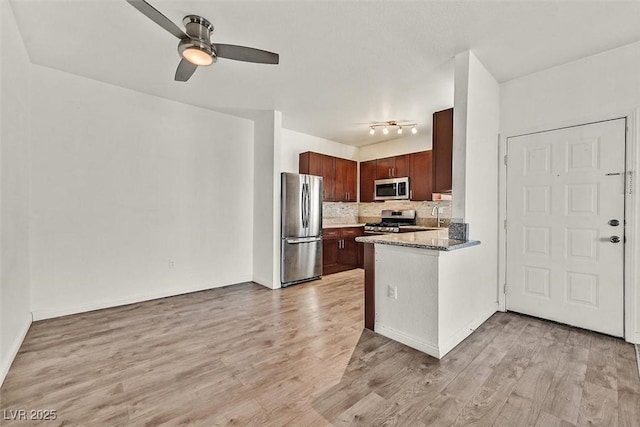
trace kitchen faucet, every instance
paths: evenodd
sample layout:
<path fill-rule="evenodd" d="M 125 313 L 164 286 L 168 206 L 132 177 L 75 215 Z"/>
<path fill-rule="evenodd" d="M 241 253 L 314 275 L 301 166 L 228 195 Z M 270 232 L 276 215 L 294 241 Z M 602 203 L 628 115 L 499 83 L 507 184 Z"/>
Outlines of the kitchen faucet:
<path fill-rule="evenodd" d="M 439 228 L 441 227 L 441 223 L 440 212 L 441 214 L 440 206 L 437 204 L 435 204 L 432 209 L 431 214 L 432 216 L 436 216 L 437 222 L 437 227 Z"/>

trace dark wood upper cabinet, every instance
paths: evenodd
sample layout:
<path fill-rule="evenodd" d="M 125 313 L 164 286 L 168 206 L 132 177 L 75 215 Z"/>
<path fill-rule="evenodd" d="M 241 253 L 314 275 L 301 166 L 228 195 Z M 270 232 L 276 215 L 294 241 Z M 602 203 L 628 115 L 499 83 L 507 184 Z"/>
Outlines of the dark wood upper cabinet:
<path fill-rule="evenodd" d="M 410 196 L 411 200 L 420 201 L 428 201 L 432 200 L 432 170 L 433 166 L 432 159 L 432 150 L 408 154 L 410 166 Z"/>
<path fill-rule="evenodd" d="M 394 165 L 392 171 L 392 177 L 406 177 L 410 176 L 410 155 L 401 155 L 394 157 Z"/>
<path fill-rule="evenodd" d="M 432 200 L 432 183 L 433 177 L 432 152 L 430 150 L 420 152 L 373 160 L 364 162 L 360 162 L 360 202 L 371 202 L 375 201 L 374 188 L 374 183 L 376 179 L 384 179 L 404 177 L 410 177 L 410 199 L 416 201 L 428 201 Z"/>
<path fill-rule="evenodd" d="M 395 165 L 395 157 L 389 157 L 387 158 L 377 159 L 376 179 L 387 179 L 393 177 L 392 172 Z"/>
<path fill-rule="evenodd" d="M 322 155 L 322 166 L 323 188 L 323 201 L 336 201 L 335 182 L 336 169 L 335 166 L 335 158 L 331 156 L 326 155 Z"/>
<path fill-rule="evenodd" d="M 299 154 L 299 173 L 320 176 L 322 176 L 322 154 L 311 152 L 305 152 Z"/>
<path fill-rule="evenodd" d="M 335 201 L 357 201 L 357 162 L 340 158 L 335 158 Z"/>
<path fill-rule="evenodd" d="M 439 193 L 452 190 L 452 161 L 453 139 L 453 108 L 433 113 L 433 192 Z"/>
<path fill-rule="evenodd" d="M 299 155 L 299 173 L 315 175 L 323 177 L 323 201 L 357 201 L 357 162 L 350 160 L 338 158 L 323 154 L 311 152 L 304 152 Z"/>
<path fill-rule="evenodd" d="M 374 182 L 377 176 L 377 160 L 372 160 L 370 161 L 360 162 L 360 202 L 374 202 Z"/>

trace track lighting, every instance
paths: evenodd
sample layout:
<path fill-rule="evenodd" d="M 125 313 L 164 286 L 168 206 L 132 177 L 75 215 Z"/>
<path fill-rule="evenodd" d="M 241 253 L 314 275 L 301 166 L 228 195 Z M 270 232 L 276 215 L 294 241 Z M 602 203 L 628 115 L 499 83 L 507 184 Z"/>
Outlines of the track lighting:
<path fill-rule="evenodd" d="M 389 121 L 385 122 L 376 122 L 369 125 L 369 135 L 375 135 L 377 127 L 383 127 L 382 132 L 385 136 L 389 134 L 389 128 L 396 128 L 397 135 L 403 135 L 403 127 L 411 127 L 411 133 L 415 135 L 417 132 L 417 124 L 414 122 L 404 122 L 400 123 L 396 121 Z"/>

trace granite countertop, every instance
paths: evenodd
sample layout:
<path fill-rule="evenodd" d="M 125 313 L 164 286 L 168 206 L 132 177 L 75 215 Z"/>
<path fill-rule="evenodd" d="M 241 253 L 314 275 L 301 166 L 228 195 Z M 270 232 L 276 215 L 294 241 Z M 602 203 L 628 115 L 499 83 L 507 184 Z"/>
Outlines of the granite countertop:
<path fill-rule="evenodd" d="M 347 223 L 343 224 L 323 224 L 322 228 L 325 229 L 337 228 L 356 227 L 364 227 L 366 223 Z"/>
<path fill-rule="evenodd" d="M 467 241 L 448 239 L 448 230 L 444 230 L 422 231 L 406 233 L 400 233 L 377 235 L 357 237 L 356 242 L 366 243 L 383 244 L 410 247 L 432 250 L 443 251 L 451 251 L 477 245 L 479 245 L 481 241 L 471 240 Z"/>

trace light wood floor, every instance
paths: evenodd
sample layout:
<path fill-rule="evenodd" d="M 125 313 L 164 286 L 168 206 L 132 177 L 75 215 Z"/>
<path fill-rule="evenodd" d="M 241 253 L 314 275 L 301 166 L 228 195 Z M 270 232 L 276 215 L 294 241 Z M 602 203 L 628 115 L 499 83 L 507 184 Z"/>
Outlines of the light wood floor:
<path fill-rule="evenodd" d="M 497 313 L 441 361 L 363 329 L 362 314 L 362 270 L 334 274 L 315 282 L 272 292 L 256 284 L 246 284 L 34 323 L 0 391 L 0 410 L 57 409 L 58 420 L 32 424 L 41 426 L 220 425 L 386 425 L 569 426 L 573 425 L 640 426 L 640 385 L 633 346 L 617 339 L 515 314 Z M 1 420 L 2 425 L 27 426 L 30 422 Z"/>

